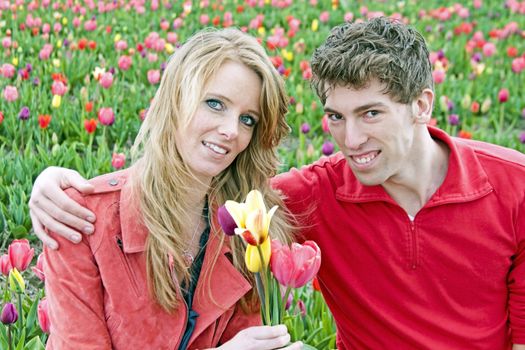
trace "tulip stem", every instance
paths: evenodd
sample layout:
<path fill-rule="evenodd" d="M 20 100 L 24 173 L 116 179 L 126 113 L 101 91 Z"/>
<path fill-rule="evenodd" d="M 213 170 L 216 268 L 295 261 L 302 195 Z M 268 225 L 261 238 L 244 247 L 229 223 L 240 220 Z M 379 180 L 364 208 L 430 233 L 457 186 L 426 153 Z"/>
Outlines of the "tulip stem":
<path fill-rule="evenodd" d="M 263 277 L 264 293 L 265 297 L 264 298 L 265 322 L 266 325 L 271 325 L 270 309 L 269 298 L 269 278 L 268 278 L 266 266 L 263 253 L 260 245 L 257 245 L 257 248 L 261 262 L 261 268 L 262 272 L 261 274 Z"/>
<path fill-rule="evenodd" d="M 12 343 L 11 324 L 9 324 L 8 327 L 8 344 L 9 350 L 12 350 Z"/>
<path fill-rule="evenodd" d="M 281 314 L 284 320 L 284 315 L 286 308 L 286 306 L 288 299 L 290 293 L 292 288 L 291 286 L 287 286 L 284 296 L 282 300 L 281 307 Z"/>
<path fill-rule="evenodd" d="M 18 299 L 18 312 L 19 316 L 18 320 L 19 326 L 19 331 L 21 335 L 21 333 L 24 325 L 23 320 L 23 315 L 24 315 L 22 307 L 22 297 L 21 293 L 17 293 Z"/>

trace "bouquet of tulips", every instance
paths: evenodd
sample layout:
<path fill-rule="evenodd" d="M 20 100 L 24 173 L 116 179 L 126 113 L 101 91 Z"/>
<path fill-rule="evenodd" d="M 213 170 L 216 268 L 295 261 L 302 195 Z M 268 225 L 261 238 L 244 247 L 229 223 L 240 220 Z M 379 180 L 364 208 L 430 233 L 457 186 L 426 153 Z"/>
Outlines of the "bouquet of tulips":
<path fill-rule="evenodd" d="M 292 288 L 300 288 L 314 278 L 318 271 L 321 263 L 321 252 L 315 241 L 307 241 L 302 244 L 294 243 L 290 247 L 270 238 L 269 231 L 271 219 L 277 209 L 277 205 L 267 211 L 262 195 L 258 190 L 253 190 L 248 194 L 244 204 L 229 200 L 217 210 L 219 222 L 226 235 L 239 235 L 246 244 L 245 262 L 248 270 L 254 273 L 258 294 L 260 298 L 262 320 L 265 325 L 274 325 L 283 323 L 286 303 L 291 292 Z"/>

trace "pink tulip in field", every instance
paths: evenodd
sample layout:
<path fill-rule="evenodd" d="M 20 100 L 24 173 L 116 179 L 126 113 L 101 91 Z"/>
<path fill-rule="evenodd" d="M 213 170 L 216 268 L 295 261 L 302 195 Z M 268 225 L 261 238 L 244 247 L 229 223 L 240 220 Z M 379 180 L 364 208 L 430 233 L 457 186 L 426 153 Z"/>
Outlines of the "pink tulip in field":
<path fill-rule="evenodd" d="M 512 62 L 512 71 L 516 73 L 519 73 L 525 69 L 525 58 L 523 57 L 517 57 L 519 58 L 515 58 Z"/>
<path fill-rule="evenodd" d="M 118 58 L 118 66 L 120 70 L 126 71 L 130 68 L 132 63 L 132 59 L 130 56 L 124 55 Z"/>
<path fill-rule="evenodd" d="M 115 44 L 115 49 L 119 51 L 122 51 L 127 49 L 128 47 L 128 45 L 126 41 L 122 40 L 118 40 Z"/>
<path fill-rule="evenodd" d="M 498 101 L 501 103 L 507 102 L 509 97 L 509 93 L 508 89 L 504 88 L 502 88 L 498 93 Z"/>
<path fill-rule="evenodd" d="M 487 57 L 489 57 L 495 54 L 496 50 L 496 45 L 495 47 L 494 43 L 488 42 L 483 45 L 482 50 L 483 54 Z"/>
<path fill-rule="evenodd" d="M 99 110 L 98 117 L 98 119 L 102 125 L 104 125 L 109 126 L 113 124 L 115 120 L 115 116 L 113 111 L 112 108 L 108 107 L 104 107 Z"/>
<path fill-rule="evenodd" d="M 37 313 L 39 324 L 41 328 L 44 333 L 49 333 L 50 325 L 50 320 L 48 314 L 48 309 L 47 300 L 48 299 L 44 298 L 38 303 Z"/>
<path fill-rule="evenodd" d="M 277 240 L 272 240 L 272 250 L 270 263 L 272 272 L 275 277 L 280 284 L 287 287 L 297 288 L 303 286 L 311 280 L 317 273 L 320 267 L 321 261 L 321 252 L 315 241 L 307 241 L 302 244 L 296 243 L 292 243 L 291 247 L 284 245 Z"/>
<path fill-rule="evenodd" d="M 0 257 L 0 271 L 4 276 L 8 276 L 12 268 L 12 266 L 10 262 L 9 255 L 5 254 L 1 256 Z"/>
<path fill-rule="evenodd" d="M 108 72 L 105 72 L 100 78 L 99 82 L 102 87 L 106 89 L 110 88 L 113 82 L 113 77 L 112 73 Z"/>
<path fill-rule="evenodd" d="M 10 37 L 4 37 L 2 40 L 2 46 L 6 49 L 10 47 L 11 47 L 12 43 L 12 41 Z"/>
<path fill-rule="evenodd" d="M 177 33 L 173 32 L 168 32 L 167 35 L 167 41 L 172 44 L 176 44 L 178 40 L 178 36 Z"/>
<path fill-rule="evenodd" d="M 16 70 L 14 66 L 8 63 L 4 63 L 0 68 L 0 72 L 2 76 L 9 79 L 13 77 L 15 75 L 16 71 Z"/>
<path fill-rule="evenodd" d="M 15 86 L 11 86 L 9 85 L 4 88 L 3 94 L 6 101 L 11 102 L 16 101 L 18 98 L 19 97 L 17 89 Z"/>
<path fill-rule="evenodd" d="M 57 95 L 62 96 L 66 93 L 67 89 L 66 85 L 61 81 L 56 80 L 54 81 L 53 82 L 51 87 L 52 93 L 53 95 Z"/>
<path fill-rule="evenodd" d="M 84 29 L 87 31 L 92 31 L 96 30 L 97 26 L 97 23 L 95 19 L 90 19 L 84 23 Z"/>
<path fill-rule="evenodd" d="M 112 161 L 111 163 L 114 168 L 118 170 L 124 166 L 126 161 L 126 157 L 124 153 L 113 153 L 112 157 Z"/>
<path fill-rule="evenodd" d="M 13 240 L 8 249 L 8 253 L 11 266 L 21 272 L 27 269 L 33 257 L 34 253 L 34 248 L 31 248 L 27 239 L 22 239 L 18 240 Z"/>
<path fill-rule="evenodd" d="M 44 256 L 42 252 L 38 257 L 36 266 L 32 267 L 31 269 L 35 274 L 41 281 L 45 281 L 44 268 L 43 269 L 44 260 Z"/>
<path fill-rule="evenodd" d="M 148 70 L 147 74 L 147 78 L 150 84 L 154 84 L 152 85 L 159 83 L 160 79 L 160 71 L 158 70 Z"/>
<path fill-rule="evenodd" d="M 439 70 L 434 70 L 432 73 L 433 79 L 436 84 L 442 84 L 445 79 L 445 75 L 446 77 L 445 71 L 438 69 Z"/>
<path fill-rule="evenodd" d="M 39 53 L 39 59 L 44 60 L 50 59 L 49 58 L 52 52 L 53 46 L 50 44 L 45 44 Z"/>

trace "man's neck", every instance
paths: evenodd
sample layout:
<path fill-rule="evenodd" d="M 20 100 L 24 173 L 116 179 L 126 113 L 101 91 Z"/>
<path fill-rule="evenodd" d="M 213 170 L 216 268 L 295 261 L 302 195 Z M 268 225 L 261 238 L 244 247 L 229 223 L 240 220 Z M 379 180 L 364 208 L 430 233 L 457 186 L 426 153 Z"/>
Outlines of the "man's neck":
<path fill-rule="evenodd" d="M 415 216 L 419 211 L 430 199 L 444 181 L 448 170 L 448 165 L 449 149 L 443 142 L 434 140 L 431 137 L 428 133 L 422 137 L 417 146 L 419 151 L 412 160 L 412 163 L 407 165 L 402 174 L 394 179 L 390 179 L 382 185 L 387 192 L 410 216 Z"/>

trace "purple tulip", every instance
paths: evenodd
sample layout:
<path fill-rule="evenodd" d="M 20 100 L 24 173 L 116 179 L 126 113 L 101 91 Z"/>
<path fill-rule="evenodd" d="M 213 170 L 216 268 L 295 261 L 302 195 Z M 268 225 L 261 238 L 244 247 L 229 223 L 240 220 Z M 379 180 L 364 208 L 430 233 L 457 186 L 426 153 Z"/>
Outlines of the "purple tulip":
<path fill-rule="evenodd" d="M 334 144 L 329 141 L 327 141 L 323 143 L 322 148 L 322 153 L 327 156 L 331 155 L 333 153 L 334 149 Z"/>
<path fill-rule="evenodd" d="M 15 323 L 18 319 L 18 314 L 16 309 L 14 305 L 13 304 L 8 302 L 3 307 L 0 319 L 3 324 L 11 324 Z"/>
<path fill-rule="evenodd" d="M 219 223 L 223 230 L 225 234 L 231 236 L 235 234 L 235 228 L 237 228 L 237 225 L 232 217 L 224 205 L 219 207 L 218 212 L 218 219 Z"/>
<path fill-rule="evenodd" d="M 525 131 L 523 132 L 521 132 L 519 136 L 519 141 L 523 144 L 525 144 Z"/>
<path fill-rule="evenodd" d="M 310 125 L 307 123 L 303 123 L 301 126 L 301 131 L 303 134 L 307 134 L 310 130 Z"/>
<path fill-rule="evenodd" d="M 454 126 L 459 124 L 459 116 L 456 114 L 452 114 L 450 115 L 449 116 L 448 121 L 450 125 L 454 125 Z"/>
<path fill-rule="evenodd" d="M 30 111 L 28 107 L 27 106 L 23 106 L 20 111 L 18 116 L 20 120 L 25 120 L 29 119 L 30 115 Z"/>

